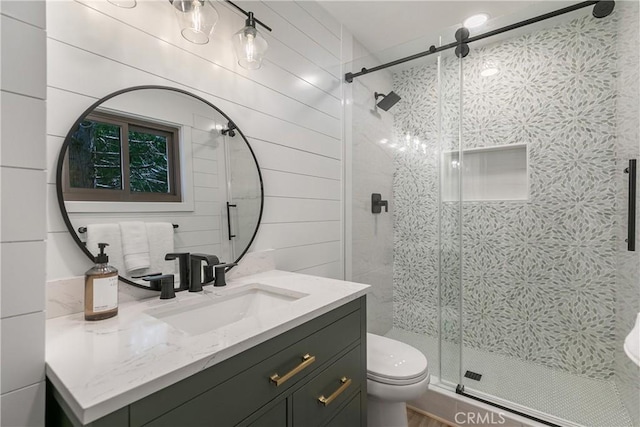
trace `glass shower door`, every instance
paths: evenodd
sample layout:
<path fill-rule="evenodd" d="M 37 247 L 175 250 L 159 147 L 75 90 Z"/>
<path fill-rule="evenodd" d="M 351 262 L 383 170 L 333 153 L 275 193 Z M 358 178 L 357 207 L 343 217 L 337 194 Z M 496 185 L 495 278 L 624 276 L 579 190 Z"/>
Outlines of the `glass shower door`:
<path fill-rule="evenodd" d="M 616 350 L 615 324 L 616 166 L 616 92 L 616 19 L 596 20 L 588 10 L 546 29 L 511 35 L 508 39 L 473 48 L 464 61 L 462 99 L 462 220 L 461 225 L 462 383 L 467 393 L 561 424 L 566 420 L 583 425 L 631 425 L 619 400 L 613 380 L 613 361 Z"/>
<path fill-rule="evenodd" d="M 440 253 L 439 266 L 439 319 L 440 379 L 446 388 L 454 390 L 461 381 L 461 333 L 461 252 L 462 248 L 461 233 L 461 219 L 463 212 L 461 193 L 463 182 L 461 163 L 461 108 L 463 59 L 456 57 L 451 50 L 440 56 L 439 67 L 440 92 L 439 107 L 439 191 L 440 195 L 439 226 Z"/>

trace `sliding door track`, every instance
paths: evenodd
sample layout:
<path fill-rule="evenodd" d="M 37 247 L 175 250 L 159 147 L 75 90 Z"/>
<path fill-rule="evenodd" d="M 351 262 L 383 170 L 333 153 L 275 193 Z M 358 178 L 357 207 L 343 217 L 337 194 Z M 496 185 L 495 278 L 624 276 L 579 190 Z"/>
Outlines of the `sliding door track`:
<path fill-rule="evenodd" d="M 498 404 L 482 398 L 466 393 L 464 385 L 458 384 L 455 391 L 457 395 L 458 394 L 469 398 L 486 404 L 508 412 L 537 422 L 543 424 L 554 427 L 562 427 L 562 426 L 536 417 L 523 412 L 518 411 L 508 407 Z"/>

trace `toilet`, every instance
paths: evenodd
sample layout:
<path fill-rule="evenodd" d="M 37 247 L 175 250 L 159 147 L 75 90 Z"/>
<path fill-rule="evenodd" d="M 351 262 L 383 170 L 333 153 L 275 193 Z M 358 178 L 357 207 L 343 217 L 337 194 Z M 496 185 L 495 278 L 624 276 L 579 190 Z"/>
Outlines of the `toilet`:
<path fill-rule="evenodd" d="M 426 357 L 417 349 L 407 344 L 375 334 L 367 333 L 367 359 L 368 427 L 407 427 L 406 401 L 418 398 L 427 391 L 430 376 Z"/>

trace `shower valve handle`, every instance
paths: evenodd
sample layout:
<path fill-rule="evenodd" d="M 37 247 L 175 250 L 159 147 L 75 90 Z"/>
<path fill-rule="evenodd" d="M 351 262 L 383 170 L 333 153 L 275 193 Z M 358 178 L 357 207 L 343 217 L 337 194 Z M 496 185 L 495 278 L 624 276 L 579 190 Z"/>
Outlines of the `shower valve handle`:
<path fill-rule="evenodd" d="M 382 209 L 383 206 L 385 210 L 385 212 L 388 212 L 388 201 L 386 200 L 382 200 L 381 195 L 382 194 L 376 193 L 372 193 L 371 198 L 371 212 L 375 214 L 377 214 L 381 213 Z"/>

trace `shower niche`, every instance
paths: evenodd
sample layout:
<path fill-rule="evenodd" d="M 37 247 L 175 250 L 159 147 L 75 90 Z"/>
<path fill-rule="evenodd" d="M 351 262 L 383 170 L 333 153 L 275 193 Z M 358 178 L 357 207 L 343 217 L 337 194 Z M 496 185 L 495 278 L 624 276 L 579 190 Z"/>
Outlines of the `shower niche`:
<path fill-rule="evenodd" d="M 508 145 L 467 149 L 462 151 L 462 161 L 459 151 L 447 151 L 442 153 L 441 164 L 441 179 L 442 201 L 447 202 L 460 200 L 459 193 L 462 188 L 462 201 L 499 201 L 512 200 L 516 201 L 527 200 L 529 196 L 527 144 L 512 144 Z M 462 177 L 462 185 L 460 185 L 460 177 Z"/>

